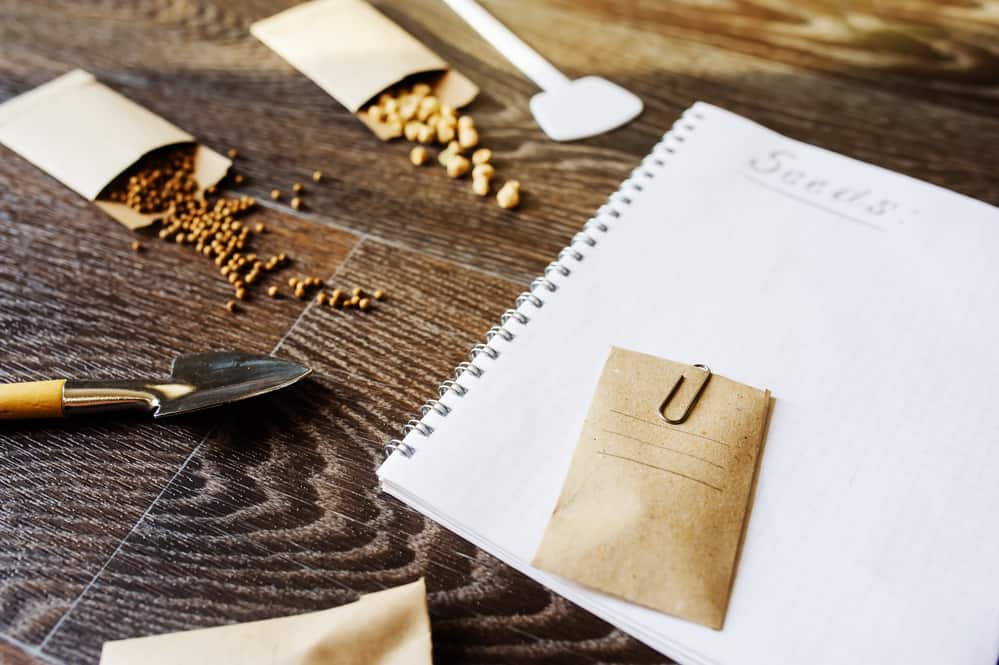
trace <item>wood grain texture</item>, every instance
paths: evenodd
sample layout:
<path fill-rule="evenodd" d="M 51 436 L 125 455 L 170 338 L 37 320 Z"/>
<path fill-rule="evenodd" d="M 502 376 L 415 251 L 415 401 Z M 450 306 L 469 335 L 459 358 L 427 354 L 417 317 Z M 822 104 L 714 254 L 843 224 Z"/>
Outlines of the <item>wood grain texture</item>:
<path fill-rule="evenodd" d="M 147 251 L 137 254 L 128 247 L 135 236 L 47 176 L 3 150 L 0 162 L 0 235 L 0 330 L 4 331 L 0 356 L 0 382 L 49 378 L 113 378 L 167 375 L 171 359 L 181 352 L 237 348 L 268 353 L 306 305 L 294 299 L 273 300 L 262 294 L 246 304 L 246 314 L 234 317 L 222 308 L 232 290 L 211 262 L 173 244 L 145 235 Z M 146 419 L 3 422 L 0 427 L 0 627 L 25 642 L 40 643 L 210 428 L 211 419 L 200 416 L 153 423 Z M 355 244 L 355 235 L 266 209 L 246 219 L 267 222 L 269 229 L 258 245 L 285 251 L 297 261 L 289 270 L 329 275 Z"/>
<path fill-rule="evenodd" d="M 433 169 L 413 169 L 402 144 L 383 144 L 319 89 L 247 33 L 250 23 L 293 4 L 296 0 L 140 0 L 134 3 L 0 0 L 0 102 L 78 66 L 219 149 L 240 148 L 236 169 L 248 177 L 244 190 L 260 198 L 299 179 L 308 187 L 303 211 L 272 203 L 261 215 L 274 230 L 268 241 L 302 260 L 292 271 L 332 274 L 345 285 L 386 286 L 393 298 L 367 318 L 311 307 L 292 300 L 254 302 L 248 315 L 232 318 L 220 306 L 230 294 L 211 266 L 154 239 L 144 256 L 127 250 L 133 235 L 5 148 L 0 154 L 0 381 L 161 371 L 176 352 L 229 347 L 277 352 L 317 368 L 310 383 L 242 407 L 180 420 L 0 425 L 0 636 L 0 662 L 95 663 L 102 640 L 324 608 L 421 575 L 427 576 L 438 663 L 661 663 L 661 657 L 375 490 L 380 446 L 414 411 L 525 285 L 555 254 L 687 106 L 698 98 L 728 108 L 781 132 L 999 205 L 998 6 L 994 0 L 854 2 L 525 0 L 484 0 L 485 6 L 571 76 L 599 73 L 637 92 L 647 105 L 639 120 L 610 134 L 573 144 L 550 144 L 534 125 L 526 105 L 535 88 L 438 0 L 374 0 L 379 8 L 478 83 L 483 92 L 470 108 L 501 174 L 524 183 L 524 204 L 517 213 L 504 212 Z M 307 179 L 317 167 L 328 174 L 319 186 Z"/>
<path fill-rule="evenodd" d="M 481 552 L 451 533 L 380 494 L 374 473 L 384 440 L 397 426 L 397 418 L 432 392 L 436 381 L 465 356 L 465 350 L 494 321 L 490 303 L 512 300 L 518 291 L 515 284 L 367 241 L 340 270 L 337 285 L 379 283 L 392 297 L 369 316 L 312 306 L 277 353 L 314 368 L 315 376 L 282 396 L 233 410 L 221 432 L 208 440 L 68 618 L 46 651 L 68 662 L 88 662 L 97 652 L 78 653 L 79 645 L 98 645 L 104 640 L 317 610 L 351 601 L 355 596 L 427 576 L 437 662 L 573 662 L 608 659 L 634 663 L 661 662 L 660 658 Z M 137 616 L 130 607 L 146 608 Z"/>
<path fill-rule="evenodd" d="M 41 665 L 49 661 L 36 654 L 30 653 L 26 648 L 9 641 L 0 635 L 0 662 L 4 665 Z"/>

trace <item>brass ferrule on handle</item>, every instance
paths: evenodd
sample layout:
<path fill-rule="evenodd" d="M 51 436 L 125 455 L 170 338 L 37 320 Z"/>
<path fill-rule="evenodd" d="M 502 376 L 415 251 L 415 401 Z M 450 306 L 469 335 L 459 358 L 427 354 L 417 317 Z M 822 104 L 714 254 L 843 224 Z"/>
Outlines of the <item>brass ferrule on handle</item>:
<path fill-rule="evenodd" d="M 138 381 L 68 381 L 61 379 L 56 380 L 6 384 L 0 384 L 0 420 L 59 418 L 77 415 L 127 411 L 152 412 L 158 407 L 163 397 L 157 386 Z"/>

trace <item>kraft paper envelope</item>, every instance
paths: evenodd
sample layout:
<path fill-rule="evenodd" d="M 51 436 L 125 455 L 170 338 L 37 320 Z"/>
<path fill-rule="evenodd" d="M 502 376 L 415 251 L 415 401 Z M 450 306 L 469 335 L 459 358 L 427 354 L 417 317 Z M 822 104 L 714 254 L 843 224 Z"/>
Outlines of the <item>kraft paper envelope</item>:
<path fill-rule="evenodd" d="M 295 616 L 154 636 L 108 642 L 104 643 L 100 665 L 431 665 L 431 636 L 424 581 L 420 579 L 410 584 L 363 596 L 356 602 L 332 609 Z"/>
<path fill-rule="evenodd" d="M 161 215 L 141 214 L 122 204 L 99 199 L 109 184 L 148 153 L 166 146 L 195 143 L 192 136 L 97 81 L 93 75 L 81 70 L 75 70 L 0 105 L 0 142 L 19 154 L 98 206 L 118 221 L 132 229 L 150 224 Z M 212 186 L 224 176 L 231 164 L 230 160 L 207 148 L 199 145 L 195 158 L 195 176 L 202 189 Z"/>
<path fill-rule="evenodd" d="M 659 408 L 680 376 L 684 377 L 665 412 L 674 419 L 693 398 L 703 373 L 694 367 L 627 350 L 612 348 L 603 370 L 558 501 L 533 562 L 534 566 L 606 593 L 720 630 L 723 624 L 761 448 L 765 436 L 771 400 L 770 393 L 712 374 L 684 423 L 673 425 L 660 418 Z"/>
<path fill-rule="evenodd" d="M 471 102 L 478 93 L 476 86 L 423 44 L 363 0 L 313 0 L 252 24 L 251 33 L 356 115 L 383 141 L 400 135 L 385 123 L 373 121 L 359 110 L 380 93 L 414 75 L 425 74 L 434 94 L 443 102 L 459 108 Z"/>

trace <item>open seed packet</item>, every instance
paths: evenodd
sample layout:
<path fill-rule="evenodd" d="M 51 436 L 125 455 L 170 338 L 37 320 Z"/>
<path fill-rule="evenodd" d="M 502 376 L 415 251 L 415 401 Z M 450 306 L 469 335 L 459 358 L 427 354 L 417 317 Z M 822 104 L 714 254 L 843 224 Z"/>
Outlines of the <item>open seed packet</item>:
<path fill-rule="evenodd" d="M 426 83 L 441 103 L 460 108 L 471 102 L 479 92 L 475 85 L 422 43 L 363 0 L 312 0 L 253 24 L 250 32 L 318 85 L 354 114 L 383 141 L 402 135 L 402 128 L 371 117 L 362 110 L 382 93 L 405 81 Z"/>
<path fill-rule="evenodd" d="M 162 215 L 141 213 L 122 203 L 108 200 L 105 195 L 109 185 L 148 154 L 168 146 L 196 143 L 194 137 L 97 81 L 93 74 L 80 70 L 74 70 L 0 105 L 0 142 L 95 204 L 116 220 L 132 229 L 149 225 Z M 194 153 L 195 177 L 202 192 L 223 178 L 231 165 L 231 160 L 199 144 Z"/>

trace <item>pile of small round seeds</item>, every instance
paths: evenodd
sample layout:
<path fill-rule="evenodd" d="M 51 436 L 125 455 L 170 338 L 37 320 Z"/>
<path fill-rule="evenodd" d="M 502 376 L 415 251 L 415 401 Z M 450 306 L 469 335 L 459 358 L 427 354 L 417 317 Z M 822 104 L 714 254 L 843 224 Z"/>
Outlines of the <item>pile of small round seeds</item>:
<path fill-rule="evenodd" d="M 194 176 L 194 146 L 183 146 L 171 150 L 154 153 L 112 184 L 107 195 L 108 200 L 122 203 L 143 214 L 161 214 L 158 238 L 190 247 L 193 251 L 213 260 L 222 275 L 232 284 L 235 299 L 228 302 L 225 307 L 231 312 L 237 309 L 236 301 L 245 300 L 248 288 L 261 281 L 261 273 L 278 271 L 290 262 L 284 252 L 265 259 L 252 251 L 252 234 L 258 235 L 267 232 L 264 224 L 246 225 L 240 219 L 255 206 L 255 200 L 245 195 L 237 198 L 220 196 L 213 199 L 198 197 L 199 186 Z M 142 244 L 136 240 L 131 246 L 137 251 L 142 248 Z M 236 150 L 229 150 L 230 156 L 235 156 Z M 213 187 L 207 193 L 214 194 Z"/>
<path fill-rule="evenodd" d="M 402 88 L 394 93 L 386 92 L 367 108 L 366 112 L 372 121 L 386 124 L 409 141 L 420 144 L 411 149 L 409 159 L 414 166 L 424 165 L 431 159 L 426 145 L 435 144 L 444 146 L 437 155 L 438 162 L 444 167 L 448 176 L 454 179 L 462 178 L 471 171 L 473 192 L 479 196 L 489 195 L 495 170 L 491 163 L 492 150 L 479 147 L 479 135 L 472 116 L 458 114 L 457 110 L 432 95 L 430 85 L 418 83 L 409 88 Z M 513 209 L 520 202 L 520 186 L 517 180 L 509 180 L 497 192 L 497 202 L 503 209 Z M 473 150 L 470 161 L 464 154 Z"/>
<path fill-rule="evenodd" d="M 204 199 L 198 196 L 199 187 L 194 176 L 194 152 L 197 146 L 183 146 L 153 153 L 112 183 L 105 196 L 108 200 L 122 203 L 143 214 L 160 214 L 158 238 L 190 248 L 195 252 L 213 260 L 221 275 L 229 281 L 233 289 L 233 297 L 224 306 L 232 314 L 239 310 L 239 302 L 248 298 L 248 290 L 262 285 L 268 273 L 276 273 L 289 265 L 291 260 L 284 252 L 266 257 L 254 253 L 252 245 L 254 238 L 268 232 L 264 223 L 247 224 L 241 219 L 256 206 L 255 199 L 248 197 L 215 196 L 216 187 L 209 188 Z M 304 299 L 311 291 L 325 285 L 318 277 L 290 278 L 287 285 L 295 297 Z M 266 294 L 275 298 L 281 295 L 281 288 L 274 283 L 266 286 Z M 146 245 L 135 239 L 130 246 L 136 252 L 144 251 Z M 315 183 L 323 179 L 322 171 L 315 171 L 312 176 Z M 291 189 L 298 195 L 305 189 L 297 182 Z M 370 300 L 364 307 L 360 307 L 362 296 L 354 304 L 363 310 L 370 309 Z M 243 180 L 238 173 L 231 178 L 233 183 Z M 234 148 L 227 152 L 232 159 L 238 154 Z"/>

